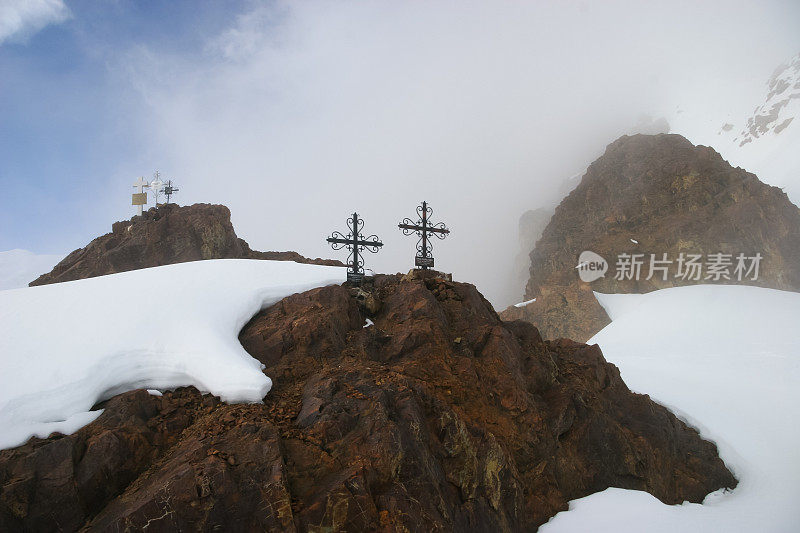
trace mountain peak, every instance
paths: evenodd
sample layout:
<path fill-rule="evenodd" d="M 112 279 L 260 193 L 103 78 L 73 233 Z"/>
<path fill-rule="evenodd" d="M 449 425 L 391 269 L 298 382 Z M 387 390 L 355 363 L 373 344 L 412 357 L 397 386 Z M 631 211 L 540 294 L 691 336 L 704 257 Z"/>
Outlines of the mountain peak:
<path fill-rule="evenodd" d="M 585 341 L 610 322 L 609 318 L 594 296 L 593 291 L 604 293 L 643 293 L 672 286 L 705 283 L 741 283 L 781 289 L 800 290 L 800 259 L 796 243 L 800 241 L 800 212 L 780 189 L 764 184 L 754 175 L 741 168 L 733 168 L 713 148 L 694 145 L 682 136 L 674 134 L 638 135 L 620 137 L 609 145 L 604 154 L 589 166 L 579 185 L 561 202 L 530 255 L 530 276 L 524 300 L 537 300 L 521 308 L 508 308 L 505 318 L 523 318 L 534 323 L 546 338 L 567 337 Z M 731 263 L 725 276 L 708 278 L 706 269 L 698 276 L 679 276 L 680 255 L 698 257 L 703 269 L 716 253 Z M 603 276 L 588 282 L 582 280 L 577 269 L 582 254 L 587 251 L 599 256 L 609 269 Z M 757 279 L 731 277 L 738 253 L 750 257 L 761 254 Z M 636 276 L 619 278 L 620 261 L 626 258 L 639 260 L 641 268 Z M 668 271 L 653 275 L 647 268 L 657 257 Z"/>
<path fill-rule="evenodd" d="M 200 260 L 229 258 L 283 260 L 314 264 L 344 266 L 337 260 L 309 259 L 296 252 L 260 252 L 251 250 L 247 242 L 237 237 L 231 221 L 231 212 L 225 205 L 205 204 L 195 204 L 188 206 L 179 206 L 175 204 L 163 204 L 125 221 L 114 222 L 112 232 L 96 238 L 85 247 L 75 250 L 54 267 L 52 271 L 31 282 L 31 286 L 68 281 L 156 266 Z"/>

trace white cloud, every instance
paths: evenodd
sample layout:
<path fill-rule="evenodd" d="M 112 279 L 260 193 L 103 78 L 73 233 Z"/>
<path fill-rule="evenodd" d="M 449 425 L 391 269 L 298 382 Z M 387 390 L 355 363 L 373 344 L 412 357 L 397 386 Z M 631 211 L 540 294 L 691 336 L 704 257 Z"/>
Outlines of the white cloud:
<path fill-rule="evenodd" d="M 71 16 L 70 11 L 62 0 L 0 0 L 0 44 L 6 41 L 22 41 L 49 25 L 63 22 Z"/>
<path fill-rule="evenodd" d="M 385 273 L 406 270 L 413 265 L 414 241 L 398 232 L 396 224 L 425 199 L 453 230 L 448 240 L 435 243 L 436 266 L 478 286 L 497 305 L 518 301 L 520 294 L 509 293 L 508 278 L 517 248 L 517 220 L 524 211 L 553 201 L 564 179 L 581 171 L 616 137 L 633 129 L 644 112 L 657 118 L 672 112 L 685 96 L 711 92 L 717 100 L 734 98 L 745 84 L 764 79 L 798 42 L 782 6 L 732 2 L 650 4 L 631 0 L 599 4 L 590 2 L 281 2 L 244 13 L 231 28 L 210 36 L 203 51 L 182 56 L 150 46 L 133 51 L 120 62 L 128 84 L 141 91 L 140 106 L 130 111 L 128 125 L 145 137 L 145 150 L 159 168 L 182 184 L 180 201 L 225 203 L 230 206 L 238 233 L 258 249 L 294 249 L 309 256 L 343 257 L 328 249 L 324 239 L 331 230 L 343 230 L 345 217 L 356 210 L 366 218 L 366 232 L 378 234 L 386 244 L 377 256 L 367 256 L 368 266 Z"/>

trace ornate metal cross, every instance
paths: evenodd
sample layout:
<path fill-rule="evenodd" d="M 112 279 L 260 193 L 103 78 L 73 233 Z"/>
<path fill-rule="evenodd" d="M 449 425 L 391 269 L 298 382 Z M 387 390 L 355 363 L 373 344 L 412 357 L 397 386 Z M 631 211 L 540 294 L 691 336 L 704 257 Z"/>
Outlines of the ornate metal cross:
<path fill-rule="evenodd" d="M 415 225 L 410 218 L 405 218 L 397 227 L 403 230 L 404 235 L 410 235 L 415 232 L 420 237 L 417 244 L 417 254 L 415 257 L 415 266 L 424 269 L 432 268 L 434 265 L 434 259 L 431 254 L 432 246 L 428 235 L 432 235 L 440 239 L 445 239 L 450 232 L 444 223 L 431 224 L 429 221 L 433 211 L 424 200 L 421 205 L 416 208 L 417 214 L 419 218 Z"/>
<path fill-rule="evenodd" d="M 154 175 L 154 179 L 150 182 L 149 187 L 153 192 L 154 197 L 155 201 L 154 202 L 156 207 L 160 206 L 159 205 L 158 200 L 158 195 L 163 192 L 163 189 L 161 188 L 164 184 L 160 177 L 160 171 L 155 171 Z"/>
<path fill-rule="evenodd" d="M 348 259 L 348 263 L 347 282 L 360 283 L 363 279 L 363 264 L 364 266 L 363 254 L 359 254 L 360 250 L 365 249 L 372 253 L 377 253 L 383 243 L 379 241 L 377 236 L 373 234 L 365 239 L 361 231 L 364 225 L 364 221 L 358 217 L 358 213 L 353 213 L 347 221 L 349 232 L 346 236 L 335 230 L 327 240 L 332 246 L 335 251 L 346 247 L 350 252 Z"/>
<path fill-rule="evenodd" d="M 163 193 L 165 194 L 166 198 L 166 203 L 170 203 L 170 196 L 175 193 L 179 191 L 179 188 L 175 187 L 172 186 L 172 183 L 170 179 L 166 184 L 163 189 Z"/>

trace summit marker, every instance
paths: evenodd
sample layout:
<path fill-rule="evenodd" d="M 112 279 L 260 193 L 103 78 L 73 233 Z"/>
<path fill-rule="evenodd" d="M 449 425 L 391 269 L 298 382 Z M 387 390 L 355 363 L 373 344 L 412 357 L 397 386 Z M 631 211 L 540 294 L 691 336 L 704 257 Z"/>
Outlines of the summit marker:
<path fill-rule="evenodd" d="M 434 267 L 434 259 L 431 253 L 433 249 L 429 236 L 434 236 L 440 239 L 444 239 L 449 235 L 450 231 L 443 222 L 433 224 L 429 221 L 433 211 L 424 200 L 421 205 L 416 208 L 418 219 L 416 223 L 413 223 L 412 219 L 406 217 L 398 226 L 403 231 L 404 235 L 410 235 L 416 233 L 419 237 L 417 245 L 417 254 L 415 257 L 415 266 L 424 270 Z"/>
<path fill-rule="evenodd" d="M 377 253 L 383 245 L 375 234 L 365 238 L 361 232 L 364 226 L 364 220 L 359 218 L 358 213 L 353 213 L 347 221 L 349 232 L 346 236 L 336 230 L 326 239 L 332 246 L 335 251 L 346 247 L 350 252 L 348 259 L 347 281 L 351 283 L 360 284 L 364 277 L 363 264 L 364 266 L 363 254 L 359 254 L 361 250 L 365 249 L 372 253 Z"/>

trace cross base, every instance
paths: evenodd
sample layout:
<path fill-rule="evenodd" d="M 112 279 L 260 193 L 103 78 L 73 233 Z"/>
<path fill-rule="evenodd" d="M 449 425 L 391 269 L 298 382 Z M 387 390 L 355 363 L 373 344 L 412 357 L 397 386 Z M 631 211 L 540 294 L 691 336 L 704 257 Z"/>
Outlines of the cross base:
<path fill-rule="evenodd" d="M 416 280 L 435 279 L 439 279 L 448 281 L 452 281 L 452 273 L 446 273 L 434 270 L 426 269 L 427 270 L 419 269 L 411 269 L 402 279 L 405 281 Z"/>

